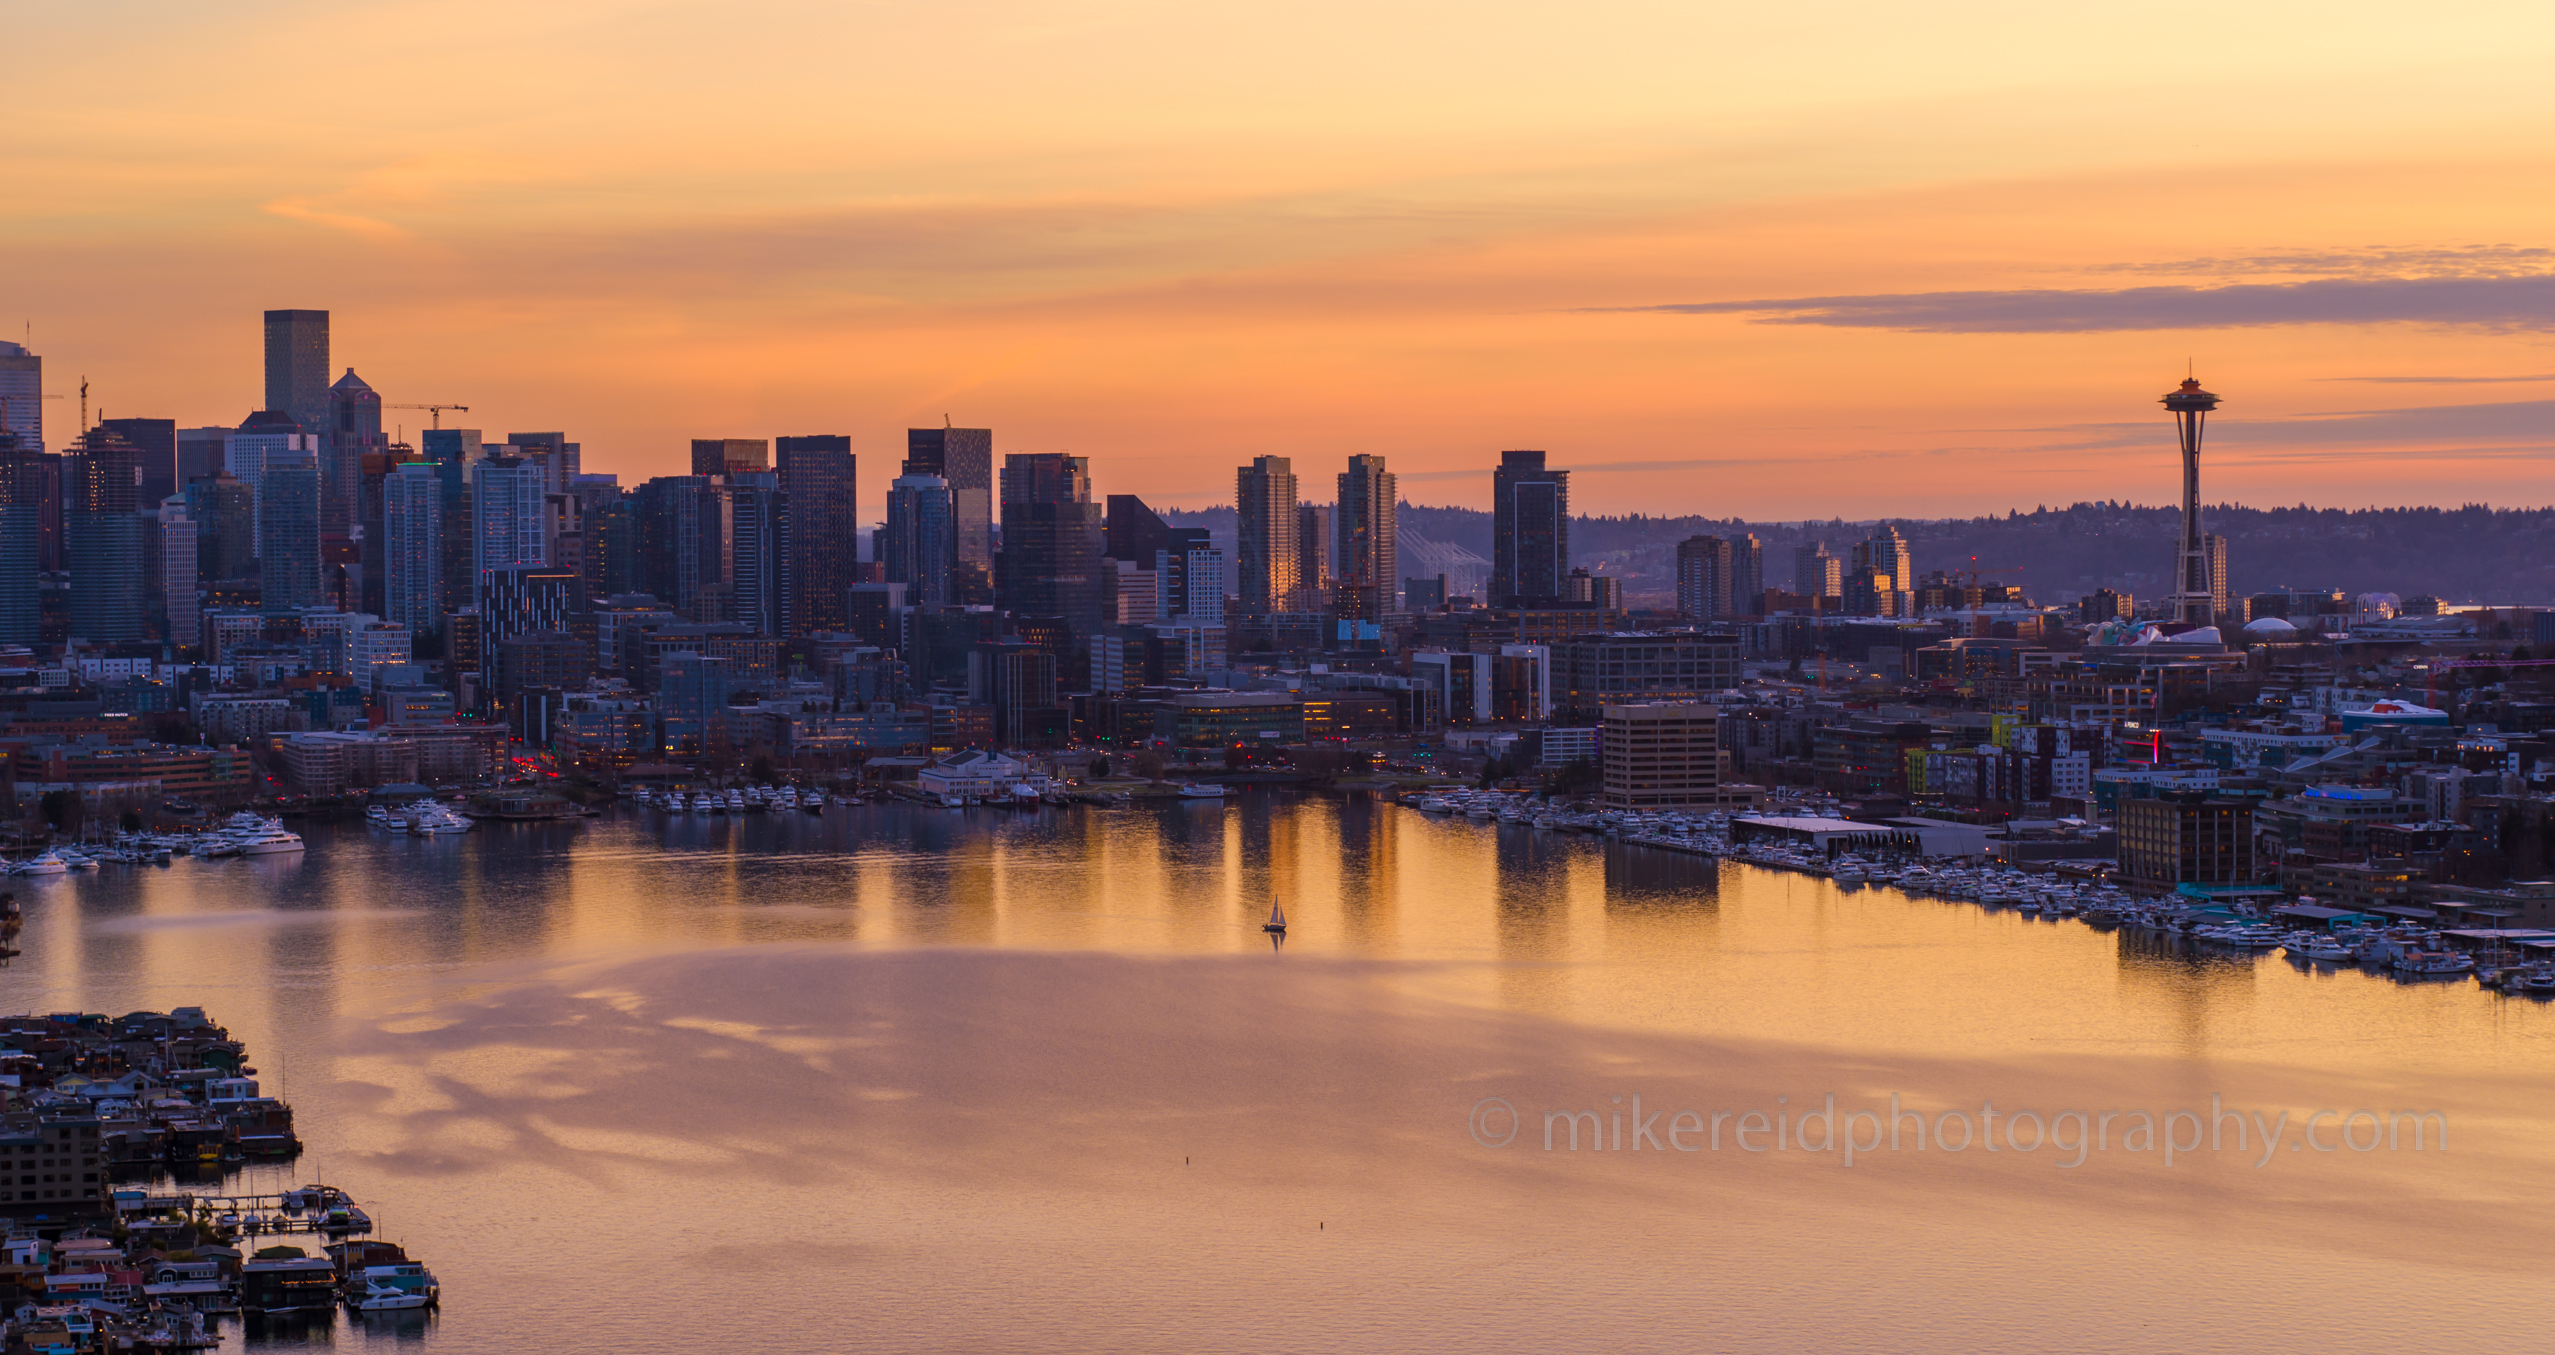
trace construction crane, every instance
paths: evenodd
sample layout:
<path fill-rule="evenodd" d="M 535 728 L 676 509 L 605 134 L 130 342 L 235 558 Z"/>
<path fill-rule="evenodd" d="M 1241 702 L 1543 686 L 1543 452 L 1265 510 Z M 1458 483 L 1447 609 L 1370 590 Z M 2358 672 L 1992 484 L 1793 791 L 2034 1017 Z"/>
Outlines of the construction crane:
<path fill-rule="evenodd" d="M 447 410 L 468 413 L 470 406 L 451 403 L 400 403 L 385 406 L 394 409 L 418 409 L 430 411 L 434 427 L 440 430 L 440 414 Z"/>

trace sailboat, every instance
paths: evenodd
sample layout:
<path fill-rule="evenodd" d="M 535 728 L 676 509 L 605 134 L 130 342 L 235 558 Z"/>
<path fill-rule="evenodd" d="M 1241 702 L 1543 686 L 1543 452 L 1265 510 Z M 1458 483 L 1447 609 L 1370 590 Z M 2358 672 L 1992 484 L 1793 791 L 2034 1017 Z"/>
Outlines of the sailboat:
<path fill-rule="evenodd" d="M 1273 895 L 1272 910 L 1268 922 L 1264 924 L 1263 932 L 1282 937 L 1287 931 L 1287 924 L 1281 907 Z"/>

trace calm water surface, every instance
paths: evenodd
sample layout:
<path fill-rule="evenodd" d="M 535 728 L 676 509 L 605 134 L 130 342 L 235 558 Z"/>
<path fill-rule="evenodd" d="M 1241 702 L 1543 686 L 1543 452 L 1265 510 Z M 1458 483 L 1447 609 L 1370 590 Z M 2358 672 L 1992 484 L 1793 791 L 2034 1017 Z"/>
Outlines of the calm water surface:
<path fill-rule="evenodd" d="M 2475 989 L 2176 952 L 2089 928 L 1386 807 L 1252 796 L 1236 804 L 1023 813 L 877 808 L 706 821 L 630 811 L 576 826 L 498 826 L 439 840 L 316 826 L 300 860 L 191 862 L 16 885 L 30 918 L 0 990 L 7 1011 L 208 1007 L 296 1106 L 310 1152 L 292 1174 L 345 1185 L 444 1280 L 440 1314 L 357 1321 L 267 1344 L 420 1345 L 440 1351 L 1549 1349 L 1981 1351 L 2535 1348 L 2548 1310 L 2555 1009 Z M 2423 1151 L 2363 1120 L 2302 1124 L 2313 1111 L 2438 1111 Z M 1869 1143 L 1853 1161 L 1793 1117 L 1834 1097 L 1839 1138 Z M 1294 926 L 1282 954 L 1258 931 L 1274 893 Z M 2169 1166 L 2155 1139 L 2192 1140 Z"/>

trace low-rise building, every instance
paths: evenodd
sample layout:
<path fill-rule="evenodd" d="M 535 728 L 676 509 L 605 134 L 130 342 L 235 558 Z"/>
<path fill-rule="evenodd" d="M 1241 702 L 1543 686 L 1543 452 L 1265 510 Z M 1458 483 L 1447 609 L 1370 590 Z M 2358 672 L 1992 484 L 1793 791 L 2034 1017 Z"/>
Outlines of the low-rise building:
<path fill-rule="evenodd" d="M 319 731 L 285 734 L 276 740 L 276 753 L 287 779 L 306 796 L 331 797 L 380 785 L 415 782 L 419 772 L 418 745 L 412 738 L 367 731 L 330 732 Z"/>
<path fill-rule="evenodd" d="M 1714 808 L 1747 801 L 1748 795 L 1727 790 L 1722 783 L 1718 708 L 1700 703 L 1643 703 L 1608 705 L 1602 708 L 1602 803 L 1613 809 L 1669 809 Z"/>

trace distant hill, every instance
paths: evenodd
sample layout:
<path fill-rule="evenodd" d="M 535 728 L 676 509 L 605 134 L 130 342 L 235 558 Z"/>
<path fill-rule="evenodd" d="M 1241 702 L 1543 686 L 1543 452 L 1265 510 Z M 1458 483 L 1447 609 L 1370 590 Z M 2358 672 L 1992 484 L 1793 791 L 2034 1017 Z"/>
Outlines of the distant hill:
<path fill-rule="evenodd" d="M 2428 594 L 2453 602 L 2540 603 L 2555 601 L 2555 509 L 2409 508 L 2354 510 L 2220 506 L 2203 508 L 2204 528 L 2228 538 L 2230 586 L 2240 595 L 2288 588 Z M 2020 584 L 2040 602 L 2063 602 L 2105 586 L 2148 598 L 2167 590 L 2180 523 L 2179 509 L 2098 502 L 1965 520 L 1891 519 L 1910 543 L 1917 571 L 1967 568 L 1973 559 L 1991 579 Z M 1753 532 L 1763 544 L 1768 586 L 1790 585 L 1794 547 L 1818 539 L 1839 556 L 1874 527 L 1873 521 L 1771 522 L 1636 516 L 1574 518 L 1573 554 L 1591 569 L 1623 576 L 1632 599 L 1672 596 L 1674 545 L 1690 535 Z M 1492 551 L 1489 513 L 1481 509 L 1402 505 L 1399 522 L 1426 537 L 1488 558 Z M 1205 527 L 1230 550 L 1234 512 L 1222 508 L 1195 512 L 1163 510 L 1166 521 Z"/>

